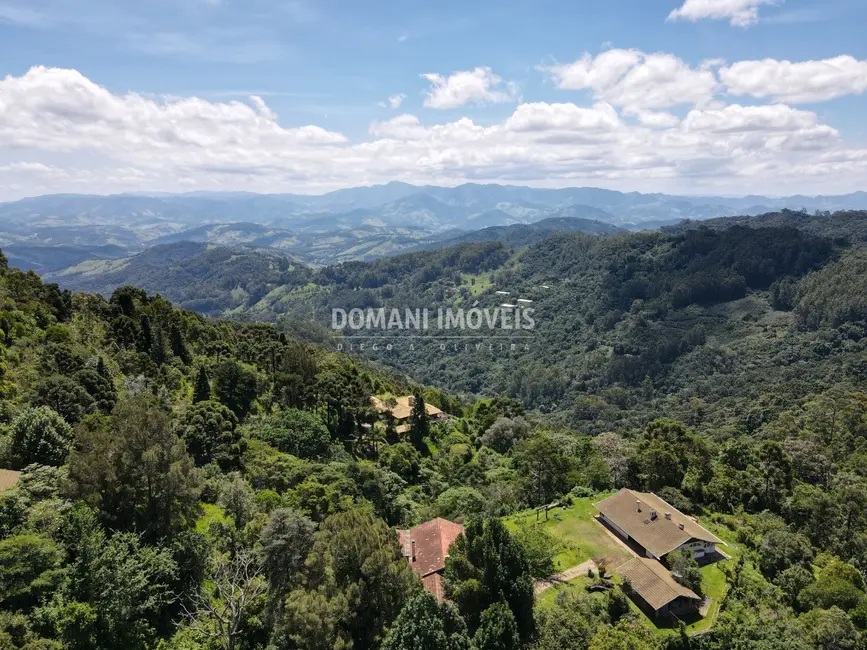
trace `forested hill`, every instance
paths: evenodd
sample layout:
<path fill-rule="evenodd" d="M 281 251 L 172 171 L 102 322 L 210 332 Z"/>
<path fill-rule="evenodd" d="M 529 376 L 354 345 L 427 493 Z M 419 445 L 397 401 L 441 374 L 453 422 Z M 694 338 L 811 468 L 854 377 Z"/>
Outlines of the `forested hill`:
<path fill-rule="evenodd" d="M 108 296 L 118 287 L 126 285 L 140 287 L 150 292 L 159 292 L 182 307 L 209 315 L 217 316 L 254 305 L 266 294 L 276 287 L 298 288 L 305 285 L 312 274 L 311 268 L 293 261 L 288 255 L 273 251 L 244 247 L 227 247 L 186 241 L 157 245 L 135 256 L 113 261 L 89 261 L 47 276 L 72 290 L 81 290 Z"/>
<path fill-rule="evenodd" d="M 495 226 L 457 235 L 444 235 L 437 241 L 423 245 L 419 248 L 440 248 L 468 242 L 477 242 L 500 241 L 510 247 L 525 247 L 558 233 L 565 232 L 579 232 L 595 235 L 610 235 L 624 232 L 622 229 L 600 221 L 589 219 L 570 217 L 559 217 L 546 219 L 530 224 L 515 224 L 508 226 Z"/>
<path fill-rule="evenodd" d="M 519 357 L 403 355 L 391 363 L 457 386 L 474 381 L 494 392 L 498 381 L 519 398 L 463 399 L 421 386 L 361 359 L 295 341 L 271 325 L 209 319 L 127 285 L 104 297 L 66 291 L 0 263 L 0 648 L 31 650 L 594 650 L 859 650 L 867 628 L 867 447 L 864 283 L 867 255 L 794 230 L 734 228 L 610 238 L 563 234 L 519 252 L 491 242 L 325 269 L 308 278 L 316 289 L 295 300 L 306 309 L 344 300 L 484 301 L 498 285 L 537 301 L 540 342 Z M 732 558 L 701 568 L 685 554 L 671 558 L 681 583 L 713 600 L 707 618 L 681 630 L 655 626 L 606 575 L 622 552 L 589 518 L 593 503 L 623 486 L 657 493 L 722 537 Z M 445 604 L 426 593 L 402 552 L 397 531 L 439 516 L 468 524 L 444 561 Z M 414 392 L 414 407 L 405 428 L 372 410 L 370 396 L 388 401 Z M 542 593 L 532 582 L 591 561 L 596 568 Z M 450 417 L 434 422 L 424 404 L 438 405 Z M 558 503 L 545 524 L 533 508 Z M 527 412 L 521 400 L 553 413 Z"/>
<path fill-rule="evenodd" d="M 759 418 L 767 418 L 819 387 L 859 380 L 863 353 L 864 281 L 856 277 L 863 258 L 859 249 L 838 248 L 829 240 L 789 228 L 754 229 L 735 227 L 720 231 L 697 229 L 680 234 L 642 233 L 608 239 L 575 234 L 555 236 L 521 251 L 494 243 L 391 258 L 370 264 L 347 264 L 318 271 L 305 294 L 276 291 L 247 312 L 257 318 L 315 313 L 325 325 L 333 308 L 392 306 L 497 306 L 503 301 L 496 291 L 534 300 L 536 326 L 530 347 L 502 353 L 485 349 L 434 350 L 433 345 L 399 346 L 378 358 L 428 383 L 456 391 L 513 397 L 564 422 L 599 432 L 618 426 L 642 424 L 660 408 L 711 428 L 740 425 L 750 416 L 731 400 L 771 400 Z"/>
<path fill-rule="evenodd" d="M 686 230 L 698 228 L 725 229 L 735 225 L 751 227 L 792 227 L 813 234 L 835 239 L 845 240 L 854 243 L 867 243 L 867 211 L 840 211 L 836 212 L 820 211 L 811 214 L 805 211 L 783 210 L 782 211 L 752 216 L 741 216 L 716 218 L 703 221 L 686 220 L 678 224 L 664 227 L 661 229 L 668 232 L 682 232 Z"/>
<path fill-rule="evenodd" d="M 806 374 L 825 386 L 852 380 L 860 370 L 861 329 L 866 312 L 858 249 L 836 228 L 831 239 L 788 227 L 749 228 L 728 223 L 726 228 L 687 228 L 681 233 L 636 233 L 603 238 L 578 233 L 558 234 L 525 248 L 511 248 L 500 242 L 473 243 L 314 270 L 257 252 L 202 247 L 201 254 L 177 255 L 177 262 L 119 269 L 115 274 L 84 276 L 72 286 L 108 291 L 128 280 L 202 312 L 297 324 L 314 320 L 323 331 L 330 326 L 332 308 L 375 307 L 497 307 L 503 300 L 496 290 L 533 300 L 537 324 L 529 350 L 432 350 L 437 342 L 422 340 L 413 350 L 401 345 L 376 358 L 424 382 L 453 392 L 512 397 L 567 424 L 602 431 L 615 426 L 638 425 L 651 419 L 659 406 L 688 419 L 697 408 L 705 427 L 739 426 L 746 414 L 731 405 L 731 398 L 758 400 L 774 394 L 773 414 L 815 388 L 800 384 Z M 834 223 L 859 224 L 858 215 L 837 216 Z"/>
<path fill-rule="evenodd" d="M 313 275 L 305 260 L 314 257 L 315 251 L 343 238 L 334 234 L 326 234 L 306 242 L 298 242 L 294 252 L 303 254 L 303 260 L 285 250 L 249 245 L 210 245 L 206 242 L 184 240 L 184 232 L 164 239 L 170 240 L 132 256 L 116 255 L 111 259 L 92 259 L 70 265 L 59 264 L 46 276 L 69 288 L 108 295 L 116 288 L 127 284 L 162 293 L 182 306 L 207 314 L 218 315 L 251 307 L 270 291 L 278 287 L 291 291 L 304 286 Z M 468 233 L 451 231 L 439 237 L 431 236 L 419 239 L 424 245 L 412 246 L 412 241 L 404 242 L 404 247 L 417 250 L 442 249 L 465 243 L 501 241 L 510 247 L 524 247 L 559 232 L 583 232 L 591 234 L 609 235 L 624 231 L 602 222 L 571 217 L 544 219 L 538 223 L 488 228 Z M 360 255 L 358 247 L 350 247 L 346 257 Z M 229 229 L 229 226 L 207 226 L 206 231 Z M 51 248 L 37 251 L 43 255 L 51 255 Z M 384 257 L 385 253 L 376 254 L 374 249 L 371 257 Z"/>

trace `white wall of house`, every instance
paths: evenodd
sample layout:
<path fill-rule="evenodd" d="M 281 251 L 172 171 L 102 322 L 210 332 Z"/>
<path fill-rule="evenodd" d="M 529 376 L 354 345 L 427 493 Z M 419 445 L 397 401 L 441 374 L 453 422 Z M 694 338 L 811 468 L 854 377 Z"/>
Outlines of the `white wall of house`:
<path fill-rule="evenodd" d="M 677 550 L 687 550 L 691 552 L 695 558 L 700 558 L 710 554 L 714 554 L 716 551 L 715 543 L 698 540 L 690 540 L 679 547 Z"/>

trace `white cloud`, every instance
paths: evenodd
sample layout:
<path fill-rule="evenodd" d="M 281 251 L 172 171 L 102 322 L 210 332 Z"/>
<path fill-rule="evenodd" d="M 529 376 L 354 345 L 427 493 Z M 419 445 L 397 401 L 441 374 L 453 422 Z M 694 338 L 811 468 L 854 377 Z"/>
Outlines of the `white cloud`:
<path fill-rule="evenodd" d="M 637 110 L 630 113 L 635 116 L 642 125 L 653 128 L 668 128 L 677 126 L 681 120 L 676 116 L 668 112 L 660 111 Z"/>
<path fill-rule="evenodd" d="M 127 152 L 133 156 L 147 152 L 172 151 L 192 156 L 220 156 L 241 145 L 262 147 L 331 145 L 345 142 L 345 136 L 311 125 L 287 130 L 279 126 L 274 115 L 260 97 L 251 98 L 252 105 L 240 102 L 215 103 L 197 98 L 185 98 L 162 102 L 137 94 L 115 95 L 95 84 L 76 71 L 35 66 L 22 77 L 8 76 L 0 82 L 0 145 L 67 151 L 99 147 L 102 140 L 107 140 L 115 150 Z"/>
<path fill-rule="evenodd" d="M 684 4 L 679 8 L 669 13 L 668 20 L 676 20 L 681 19 L 695 21 L 702 19 L 729 19 L 731 26 L 746 27 L 758 22 L 758 7 L 767 4 L 777 4 L 776 0 L 684 0 Z"/>
<path fill-rule="evenodd" d="M 702 131 L 715 133 L 792 132 L 807 129 L 820 129 L 832 135 L 837 133 L 829 127 L 818 124 L 818 118 L 815 113 L 791 108 L 785 105 L 752 106 L 729 105 L 719 109 L 703 110 L 692 110 L 682 122 L 683 130 L 690 132 Z"/>
<path fill-rule="evenodd" d="M 488 67 L 477 67 L 471 71 L 458 71 L 446 77 L 436 73 L 428 73 L 421 76 L 432 83 L 424 102 L 425 107 L 440 109 L 453 109 L 469 104 L 482 105 L 515 101 L 519 98 L 517 85 L 511 82 L 506 83 Z"/>
<path fill-rule="evenodd" d="M 560 89 L 592 90 L 596 99 L 629 109 L 659 109 L 683 104 L 702 105 L 711 100 L 718 84 L 713 71 L 707 66 L 693 68 L 677 57 L 664 53 L 648 54 L 635 50 L 613 49 L 598 54 L 594 59 L 589 53 L 572 63 L 545 68 Z"/>
<path fill-rule="evenodd" d="M 804 103 L 825 101 L 849 94 L 861 94 L 867 90 L 867 60 L 858 60 L 851 56 L 843 55 L 831 59 L 800 62 L 770 59 L 738 62 L 719 70 L 720 79 L 727 87 L 729 93 L 735 95 L 746 95 L 759 98 L 771 98 L 776 101 L 791 103 Z"/>
<path fill-rule="evenodd" d="M 399 108 L 404 100 L 406 99 L 406 95 L 402 93 L 391 95 L 388 99 L 389 106 L 393 109 Z"/>
<path fill-rule="evenodd" d="M 568 102 L 519 104 L 505 120 L 482 126 L 466 118 L 430 124 L 410 114 L 371 124 L 368 135 L 357 141 L 316 125 L 282 126 L 262 98 L 239 101 L 210 101 L 194 97 L 167 100 L 133 93 L 116 95 L 74 71 L 37 67 L 22 76 L 0 79 L 0 199 L 49 192 L 179 191 L 202 189 L 309 192 L 396 180 L 420 183 L 455 184 L 469 180 L 551 186 L 595 185 L 614 189 L 675 192 L 778 193 L 851 191 L 862 186 L 867 168 L 867 151 L 822 122 L 815 113 L 780 104 L 765 106 L 693 106 L 682 120 L 669 113 L 648 109 L 620 110 L 604 100 L 588 107 Z"/>
<path fill-rule="evenodd" d="M 427 132 L 416 115 L 404 114 L 382 122 L 374 122 L 370 127 L 368 131 L 371 136 L 382 138 L 391 138 L 403 140 L 408 140 L 417 139 L 425 136 Z"/>
<path fill-rule="evenodd" d="M 63 173 L 61 169 L 40 163 L 28 162 L 17 162 L 4 165 L 0 165 L 0 172 L 12 173 L 44 174 L 49 175 L 59 175 Z"/>
<path fill-rule="evenodd" d="M 615 109 L 608 104 L 598 104 L 592 108 L 583 108 L 570 103 L 560 103 L 552 104 L 541 102 L 521 104 L 504 123 L 506 129 L 514 132 L 525 133 L 559 131 L 576 131 L 586 134 L 599 134 L 615 131 L 622 125 Z"/>

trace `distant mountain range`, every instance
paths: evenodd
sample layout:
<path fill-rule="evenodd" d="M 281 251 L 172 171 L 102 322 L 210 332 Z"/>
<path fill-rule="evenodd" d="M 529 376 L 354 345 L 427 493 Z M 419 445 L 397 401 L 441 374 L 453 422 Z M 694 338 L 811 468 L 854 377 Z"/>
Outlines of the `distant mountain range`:
<path fill-rule="evenodd" d="M 595 188 L 540 189 L 516 186 L 469 184 L 453 187 L 417 186 L 395 182 L 385 185 L 344 189 L 320 195 L 225 193 L 201 193 L 155 196 L 125 195 L 49 195 L 0 204 L 0 225 L 22 225 L 34 218 L 57 225 L 104 225 L 138 227 L 148 224 L 173 223 L 189 227 L 210 223 L 252 222 L 297 231 L 332 230 L 363 225 L 411 227 L 439 231 L 454 228 L 473 230 L 483 227 L 533 222 L 549 217 L 564 216 L 595 219 L 621 226 L 638 226 L 647 221 L 669 221 L 767 213 L 785 208 L 815 210 L 867 209 L 867 191 L 837 196 L 796 196 L 776 198 L 762 196 L 730 197 L 693 197 L 658 194 L 626 193 Z"/>
<path fill-rule="evenodd" d="M 788 209 L 812 212 L 867 208 L 867 192 L 838 196 L 748 197 L 690 197 L 661 194 L 625 193 L 594 188 L 540 189 L 515 186 L 468 184 L 455 187 L 417 186 L 396 182 L 385 185 L 345 189 L 321 195 L 226 193 L 203 192 L 179 195 L 49 195 L 0 204 L 0 248 L 11 251 L 19 265 L 46 273 L 91 260 L 109 260 L 128 257 L 156 245 L 186 241 L 223 245 L 272 249 L 311 265 L 370 260 L 404 251 L 435 247 L 466 241 L 512 240 L 527 245 L 557 231 L 576 231 L 609 235 L 617 229 L 642 230 L 675 225 L 687 219 L 697 221 L 737 215 L 748 216 Z"/>

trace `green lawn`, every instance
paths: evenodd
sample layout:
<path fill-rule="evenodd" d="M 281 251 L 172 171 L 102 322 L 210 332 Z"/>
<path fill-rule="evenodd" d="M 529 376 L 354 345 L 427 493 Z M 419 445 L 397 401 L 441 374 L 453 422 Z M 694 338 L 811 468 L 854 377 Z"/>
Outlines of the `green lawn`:
<path fill-rule="evenodd" d="M 705 518 L 701 520 L 702 525 L 728 544 L 719 548 L 732 558 L 702 567 L 702 587 L 703 593 L 711 598 L 711 604 L 707 614 L 704 618 L 687 626 L 687 632 L 690 634 L 711 628 L 719 612 L 720 605 L 728 590 L 728 585 L 723 569 L 728 566 L 733 566 L 739 558 L 742 550 L 739 544 L 735 542 L 735 534 L 726 527 L 714 524 Z"/>
<path fill-rule="evenodd" d="M 616 583 L 621 579 L 614 569 L 631 558 L 627 551 L 606 532 L 593 518 L 596 513 L 593 503 L 600 501 L 608 494 L 590 498 L 574 499 L 572 507 L 549 510 L 547 523 L 544 514 L 539 514 L 539 522 L 559 541 L 560 546 L 554 558 L 557 571 L 562 571 L 590 559 L 598 560 L 604 558 Z M 701 524 L 728 544 L 720 548 L 733 559 L 703 566 L 701 572 L 703 577 L 702 592 L 711 598 L 711 605 L 706 616 L 687 625 L 686 630 L 690 635 L 710 628 L 718 615 L 720 605 L 728 589 L 723 567 L 737 561 L 741 551 L 733 532 L 723 526 L 714 524 L 706 517 L 701 519 Z M 536 606 L 543 608 L 551 606 L 560 592 L 576 589 L 584 590 L 591 580 L 582 575 L 568 582 L 551 587 L 539 595 Z M 506 526 L 513 531 L 518 530 L 520 526 L 534 524 L 537 518 L 536 511 L 524 511 L 506 519 Z M 630 600 L 632 611 L 662 635 L 669 635 L 677 632 L 677 627 L 658 627 L 649 619 Z"/>
<path fill-rule="evenodd" d="M 586 587 L 594 581 L 583 575 L 564 583 L 555 585 L 549 588 L 537 596 L 536 607 L 543 609 L 551 607 L 555 602 L 557 597 L 560 593 L 577 590 L 585 591 Z"/>
<path fill-rule="evenodd" d="M 611 570 L 631 558 L 627 551 L 607 533 L 605 529 L 593 519 L 597 512 L 592 504 L 605 498 L 607 494 L 596 497 L 575 499 L 570 507 L 553 509 L 548 512 L 546 522 L 544 513 L 539 513 L 539 522 L 560 544 L 558 551 L 554 558 L 555 567 L 558 572 L 579 564 L 589 559 L 604 560 Z M 537 515 L 535 511 L 529 510 L 512 516 L 505 520 L 507 527 L 514 531 L 522 526 L 536 524 Z"/>
<path fill-rule="evenodd" d="M 476 296 L 488 289 L 491 285 L 490 277 L 490 273 L 483 273 L 479 274 L 462 274 L 462 284 L 468 286 L 471 295 Z"/>

